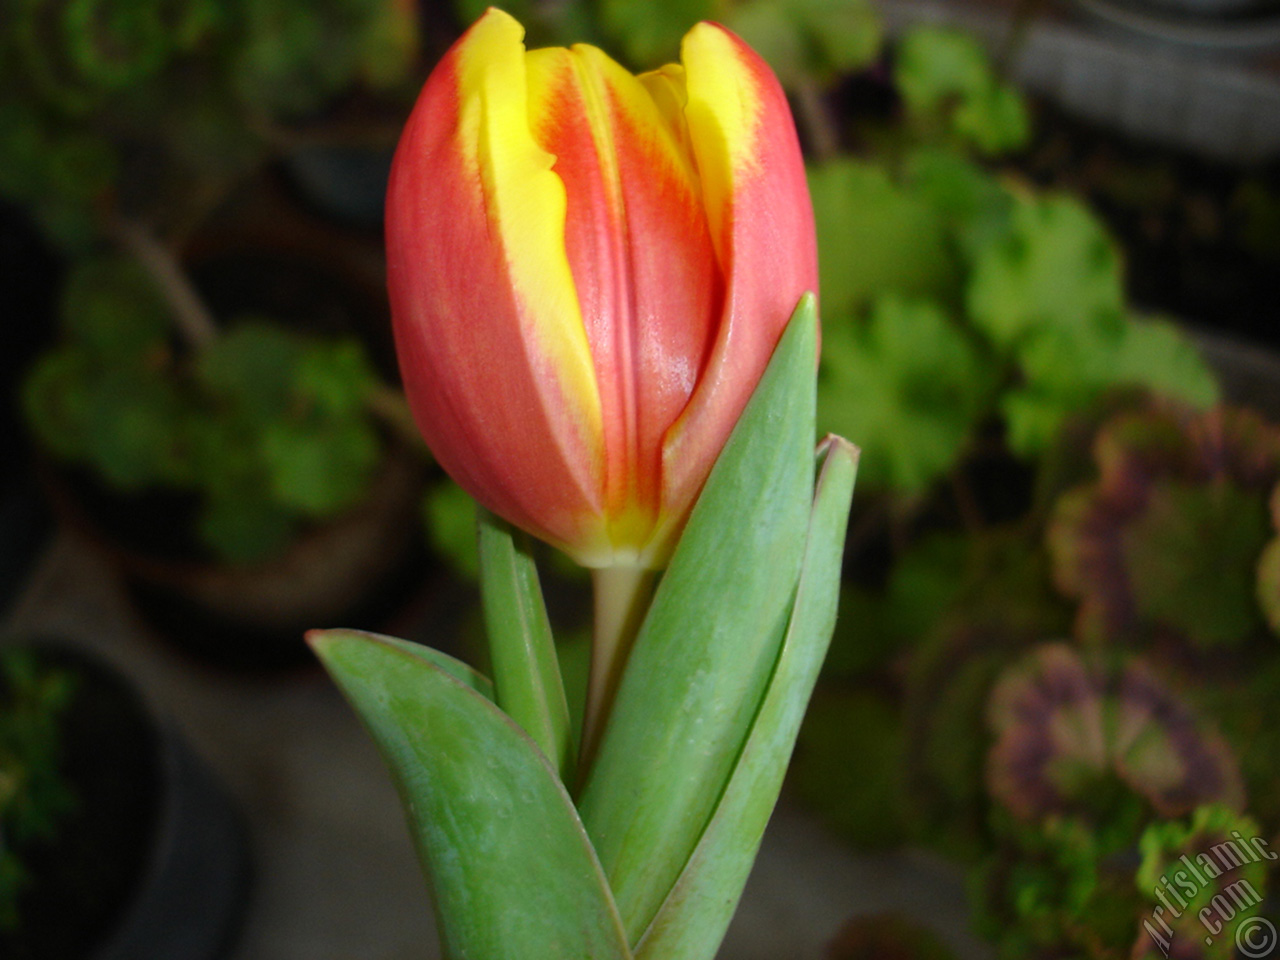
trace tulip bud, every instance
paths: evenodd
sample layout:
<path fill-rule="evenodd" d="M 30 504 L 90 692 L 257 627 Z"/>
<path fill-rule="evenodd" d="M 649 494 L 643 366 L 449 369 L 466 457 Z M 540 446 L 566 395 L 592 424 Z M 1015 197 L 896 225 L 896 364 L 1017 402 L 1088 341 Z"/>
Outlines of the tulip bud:
<path fill-rule="evenodd" d="M 525 51 L 521 25 L 492 8 L 449 51 L 429 77 L 404 131 L 393 163 L 386 215 L 389 287 L 401 373 L 419 426 L 440 464 L 486 508 L 591 566 L 663 566 L 711 467 L 762 373 L 799 298 L 818 284 L 813 219 L 796 133 L 783 92 L 765 63 L 734 35 L 714 24 L 700 23 L 683 38 L 681 62 L 636 77 L 590 45 Z"/>

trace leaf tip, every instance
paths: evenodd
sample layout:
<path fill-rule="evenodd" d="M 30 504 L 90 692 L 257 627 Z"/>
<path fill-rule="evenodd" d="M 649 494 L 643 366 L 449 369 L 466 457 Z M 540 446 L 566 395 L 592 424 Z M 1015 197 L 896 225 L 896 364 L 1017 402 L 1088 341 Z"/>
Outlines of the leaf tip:
<path fill-rule="evenodd" d="M 346 642 L 356 639 L 370 639 L 358 631 L 338 628 L 316 628 L 305 631 L 304 640 L 324 667 L 332 672 L 338 648 Z"/>
<path fill-rule="evenodd" d="M 323 659 L 324 653 L 335 638 L 335 630 L 314 628 L 304 632 L 304 640 L 316 655 Z"/>
<path fill-rule="evenodd" d="M 860 460 L 861 448 L 841 436 L 828 432 L 817 445 L 817 454 L 820 459 L 835 457 L 846 461 L 856 467 Z"/>

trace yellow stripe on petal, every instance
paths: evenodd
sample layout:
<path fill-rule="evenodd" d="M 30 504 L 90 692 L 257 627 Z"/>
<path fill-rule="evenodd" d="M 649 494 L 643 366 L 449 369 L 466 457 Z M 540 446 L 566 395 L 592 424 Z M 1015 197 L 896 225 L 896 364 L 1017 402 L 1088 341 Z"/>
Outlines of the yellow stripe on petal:
<path fill-rule="evenodd" d="M 528 332 L 542 383 L 559 383 L 566 409 L 551 411 L 554 416 L 577 415 L 578 441 L 599 448 L 601 435 L 601 412 L 594 369 L 564 242 L 566 199 L 564 186 L 552 169 L 555 157 L 538 146 L 530 128 L 522 25 L 508 15 L 492 8 L 470 31 L 458 58 L 459 135 L 465 156 L 472 146 L 492 228 L 507 260 L 511 281 L 529 322 Z"/>
<path fill-rule="evenodd" d="M 665 431 L 688 400 L 708 337 L 706 327 L 719 311 L 709 301 L 719 286 L 694 163 L 688 150 L 681 91 L 658 87 L 666 103 L 656 103 L 649 85 L 591 45 L 533 50 L 526 55 L 529 123 L 538 144 L 556 157 L 554 169 L 567 189 L 566 248 L 598 377 L 605 436 L 605 499 L 610 538 L 620 551 L 645 543 L 656 520 L 662 497 L 660 446 Z"/>
<path fill-rule="evenodd" d="M 677 64 L 668 64 L 656 70 L 639 75 L 638 79 L 643 84 L 678 144 L 681 154 L 691 162 L 693 157 L 685 112 L 687 104 L 687 93 L 684 68 Z"/>
<path fill-rule="evenodd" d="M 730 211 L 735 182 L 758 167 L 757 141 L 762 117 L 762 100 L 756 75 L 750 64 L 742 59 L 740 46 L 724 29 L 709 23 L 700 23 L 689 31 L 682 42 L 681 57 L 685 71 L 686 115 L 714 240 L 723 263 L 729 252 L 721 247 L 727 240 L 724 219 Z"/>

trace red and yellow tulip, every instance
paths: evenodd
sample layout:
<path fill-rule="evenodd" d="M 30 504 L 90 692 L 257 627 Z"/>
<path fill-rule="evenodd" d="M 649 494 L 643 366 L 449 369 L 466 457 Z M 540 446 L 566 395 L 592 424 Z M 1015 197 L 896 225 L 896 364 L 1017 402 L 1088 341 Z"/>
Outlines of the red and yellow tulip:
<path fill-rule="evenodd" d="M 593 46 L 524 50 L 522 26 L 501 11 L 489 10 L 449 51 L 428 79 L 401 139 L 391 174 L 386 221 L 390 295 L 402 375 L 420 428 L 441 465 L 484 506 L 591 567 L 664 564 L 708 472 L 762 373 L 797 301 L 818 283 L 813 218 L 794 126 L 778 81 L 760 58 L 728 30 L 704 22 L 684 37 L 680 63 L 634 76 Z"/>

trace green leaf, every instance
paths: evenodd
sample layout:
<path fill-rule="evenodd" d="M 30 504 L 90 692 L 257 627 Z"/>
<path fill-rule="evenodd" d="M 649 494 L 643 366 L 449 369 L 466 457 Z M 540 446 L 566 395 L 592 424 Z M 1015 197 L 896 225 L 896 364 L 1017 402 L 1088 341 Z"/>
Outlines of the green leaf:
<path fill-rule="evenodd" d="M 1051 444 L 1067 416 L 1086 410 L 1105 389 L 1119 386 L 1140 387 L 1203 410 L 1218 400 L 1218 384 L 1189 339 L 1171 324 L 1162 321 L 1126 319 L 1118 329 L 1102 324 L 1040 329 L 1029 335 L 1018 351 L 1024 385 L 1006 394 L 1001 403 L 1009 426 L 1009 443 L 1015 453 L 1027 457 L 1037 456 Z"/>
<path fill-rule="evenodd" d="M 103 359 L 82 346 L 67 345 L 43 355 L 25 379 L 22 396 L 24 412 L 40 442 L 61 458 L 90 464 L 115 488 L 130 491 L 169 481 L 180 472 L 185 407 L 173 384 L 160 372 L 138 362 L 136 358 Z"/>
<path fill-rule="evenodd" d="M 908 31 L 899 42 L 894 67 L 895 83 L 908 110 L 921 113 L 936 111 L 958 99 L 962 100 L 988 88 L 994 79 L 989 59 L 981 47 L 971 36 L 956 30 L 924 26 Z"/>
<path fill-rule="evenodd" d="M 298 338 L 276 324 L 264 320 L 248 319 L 235 324 L 199 353 L 195 367 L 196 375 L 210 392 L 235 404 L 256 420 L 281 416 L 289 407 L 298 364 L 303 351 L 303 344 Z"/>
<path fill-rule="evenodd" d="M 95 366 L 92 359 L 81 350 L 64 348 L 51 350 L 39 357 L 25 377 L 22 390 L 22 405 L 24 416 L 38 441 L 59 457 L 73 459 L 85 457 L 87 448 L 87 409 L 90 402 L 83 382 L 94 373 Z"/>
<path fill-rule="evenodd" d="M 857 468 L 857 451 L 838 437 L 825 445 L 825 461 L 817 485 L 799 583 L 787 633 L 754 722 L 714 814 L 678 880 L 636 948 L 637 960 L 702 960 L 713 956 L 731 919 L 779 792 L 795 741 L 834 628 L 846 527 Z"/>
<path fill-rule="evenodd" d="M 122 368 L 100 370 L 83 386 L 89 389 L 85 436 L 88 459 L 109 483 L 122 490 L 135 490 L 169 479 L 179 454 L 176 448 L 183 409 L 181 400 L 173 384 L 161 376 L 145 370 Z"/>
<path fill-rule="evenodd" d="M 871 65 L 879 55 L 883 40 L 883 27 L 879 16 L 866 0 L 751 0 L 732 7 L 727 24 L 768 62 L 785 86 L 809 81 L 825 84 L 839 75 L 861 70 Z"/>
<path fill-rule="evenodd" d="M 318 340 L 307 344 L 297 363 L 296 376 L 293 387 L 298 396 L 312 404 L 321 416 L 344 417 L 361 413 L 367 405 L 369 396 L 377 385 L 377 376 L 363 346 L 359 341 L 347 339 Z"/>
<path fill-rule="evenodd" d="M 1204 486 L 1163 478 L 1152 485 L 1143 514 L 1132 524 L 1124 539 L 1125 563 L 1138 613 L 1184 634 L 1198 649 L 1207 650 L 1240 644 L 1262 626 L 1256 595 L 1256 567 L 1272 529 L 1263 498 L 1226 481 Z"/>
<path fill-rule="evenodd" d="M 66 280 L 61 297 L 61 314 L 63 327 L 71 338 L 92 352 L 115 358 L 135 356 L 162 346 L 171 331 L 167 310 L 156 289 L 136 263 L 123 257 L 104 256 L 79 262 Z"/>
<path fill-rule="evenodd" d="M 1008 442 L 1014 453 L 1027 458 L 1035 457 L 1050 446 L 1066 418 L 1073 413 L 1087 410 L 1103 389 L 1111 384 L 1126 333 L 1125 326 L 1079 323 L 1072 327 L 1044 326 L 1029 330 L 1016 352 L 1021 365 L 1022 385 L 1006 392 L 1000 402 L 1008 424 Z"/>
<path fill-rule="evenodd" d="M 1018 456 L 1031 459 L 1050 448 L 1067 418 L 1074 409 L 1084 409 L 1085 401 L 1072 402 L 1059 395 L 1033 387 L 1008 391 L 1001 399 L 1000 408 L 1006 423 L 1006 438 L 1011 451 Z"/>
<path fill-rule="evenodd" d="M 1025 145 L 1030 132 L 1030 124 L 1025 105 L 1017 90 L 999 81 L 987 54 L 973 37 L 958 31 L 925 26 L 908 31 L 900 42 L 894 71 L 895 81 L 909 115 L 917 125 L 949 127 L 952 134 L 986 154 L 996 154 Z"/>
<path fill-rule="evenodd" d="M 187 471 L 177 482 L 204 490 L 209 496 L 233 499 L 246 489 L 261 498 L 267 496 L 268 483 L 257 442 L 245 442 L 248 431 L 241 418 L 212 415 L 202 406 L 189 410 L 183 427 Z"/>
<path fill-rule="evenodd" d="M 952 150 L 937 148 L 921 148 L 913 152 L 905 162 L 905 184 L 914 192 L 926 200 L 946 219 L 949 232 L 955 236 L 957 248 L 967 263 L 975 261 L 987 247 L 1006 233 L 1014 206 L 1014 196 L 994 176 L 975 163 Z"/>
<path fill-rule="evenodd" d="M 476 505 L 474 500 L 454 482 L 447 479 L 428 490 L 423 498 L 422 515 L 431 546 L 451 564 L 456 572 L 470 580 L 476 580 L 479 576 L 476 529 Z"/>
<path fill-rule="evenodd" d="M 368 727 L 396 781 L 416 845 L 433 890 L 445 956 L 475 960 L 564 960 L 571 957 L 598 960 L 625 960 L 630 956 L 607 884 L 567 793 L 537 746 L 491 702 L 404 645 L 349 631 L 313 631 L 307 639 Z"/>
<path fill-rule="evenodd" d="M 994 384 L 994 372 L 966 337 L 932 302 L 886 295 L 876 301 L 867 324 L 829 322 L 824 325 L 824 351 L 819 388 L 819 430 L 846 436 L 865 452 L 864 478 L 871 486 L 909 493 L 918 492 L 952 467 L 986 407 Z"/>
<path fill-rule="evenodd" d="M 566 783 L 572 783 L 575 743 L 556 651 L 535 564 L 528 551 L 528 536 L 517 537 L 510 526 L 484 509 L 478 511 L 479 550 L 482 600 L 498 706 L 531 737 Z"/>
<path fill-rule="evenodd" d="M 879 296 L 892 291 L 903 295 L 944 296 L 958 286 L 958 265 L 949 245 L 943 217 L 925 198 L 894 184 L 884 170 L 873 164 L 851 159 L 842 159 L 809 169 L 809 180 L 818 237 L 820 276 L 824 317 L 854 315 Z"/>
<path fill-rule="evenodd" d="M 1172 322 L 1154 319 L 1134 319 L 1127 323 L 1121 345 L 1109 366 L 1112 381 L 1117 384 L 1133 384 L 1142 386 L 1160 395 L 1179 400 L 1197 409 L 1205 409 L 1220 401 L 1220 391 L 1218 382 L 1189 338 Z"/>
<path fill-rule="evenodd" d="M 1256 590 L 1259 605 L 1262 613 L 1272 633 L 1280 636 L 1280 538 L 1273 538 L 1264 546 L 1258 561 Z"/>
<path fill-rule="evenodd" d="M 330 423 L 270 422 L 263 427 L 260 438 L 260 452 L 268 473 L 272 496 L 284 506 L 313 517 L 329 517 L 356 504 L 366 492 L 382 451 L 377 434 L 372 425 L 361 418 Z"/>
<path fill-rule="evenodd" d="M 635 642 L 579 806 L 616 898 L 630 943 L 638 940 L 675 884 L 710 819 L 743 746 L 778 655 L 800 571 L 813 489 L 815 308 L 813 296 L 803 297 L 763 377 L 711 472 Z"/>
<path fill-rule="evenodd" d="M 197 528 L 203 542 L 223 560 L 232 564 L 250 565 L 263 563 L 283 554 L 294 536 L 296 525 L 295 518 L 258 488 L 239 488 L 229 486 L 210 493 L 197 522 Z"/>
<path fill-rule="evenodd" d="M 378 91 L 389 90 L 394 93 L 395 87 L 405 81 L 416 63 L 416 57 L 419 52 L 419 9 L 415 4 L 375 3 L 364 7 L 365 15 L 358 38 L 353 43 L 359 66 L 359 79 Z"/>
<path fill-rule="evenodd" d="M 110 89 L 122 89 L 141 82 L 158 72 L 169 55 L 168 29 L 158 5 L 139 3 L 115 9 L 94 3 L 72 3 L 62 12 L 59 25 L 66 52 L 79 75 L 88 82 Z"/>
<path fill-rule="evenodd" d="M 1030 135 L 1030 121 L 1024 100 L 1016 89 L 1002 84 L 993 84 L 981 92 L 964 100 L 955 110 L 952 120 L 956 131 L 986 155 L 995 155 L 1020 148 L 1026 144 Z"/>
<path fill-rule="evenodd" d="M 435 649 L 398 638 L 368 631 L 343 629 L 332 631 L 315 631 L 316 635 L 341 634 L 345 636 L 361 637 L 394 647 L 441 670 L 455 680 L 479 694 L 490 702 L 495 702 L 494 687 L 492 681 L 463 661 Z"/>
<path fill-rule="evenodd" d="M 800 25 L 791 14 L 788 3 L 777 0 L 748 0 L 733 9 L 727 25 L 767 62 L 784 86 L 791 86 L 807 77 L 811 69 L 811 53 Z"/>
<path fill-rule="evenodd" d="M 1106 328 L 1117 334 L 1124 320 L 1124 302 L 1119 257 L 1114 243 L 1097 219 L 1079 202 L 1065 195 L 1018 199 L 1006 236 L 988 246 L 976 260 L 967 295 L 968 312 L 973 320 L 997 345 L 1013 348 L 1048 327 L 1070 335 L 1091 335 Z"/>
<path fill-rule="evenodd" d="M 821 80 L 862 70 L 874 64 L 882 50 L 884 35 L 883 23 L 877 11 L 868 0 L 791 0 L 789 5 L 806 31 L 807 39 L 815 51 L 813 69 Z"/>

